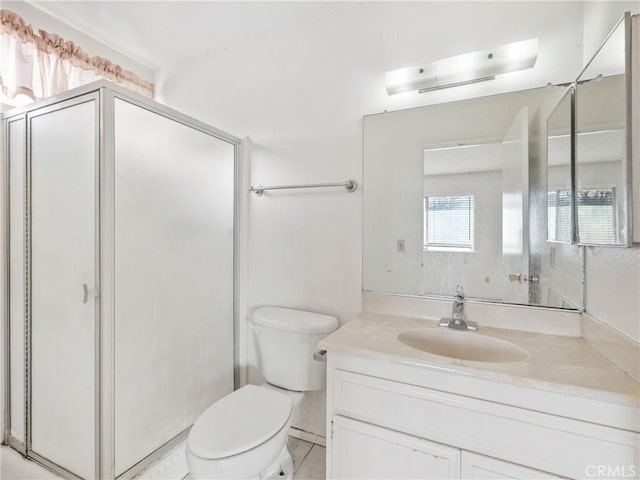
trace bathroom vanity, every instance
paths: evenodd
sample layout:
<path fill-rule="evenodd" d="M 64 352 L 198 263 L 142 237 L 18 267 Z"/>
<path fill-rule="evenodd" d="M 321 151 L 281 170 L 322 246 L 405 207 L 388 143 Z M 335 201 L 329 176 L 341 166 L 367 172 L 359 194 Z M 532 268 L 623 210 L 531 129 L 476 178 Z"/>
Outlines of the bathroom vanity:
<path fill-rule="evenodd" d="M 479 332 L 454 331 L 450 347 L 453 356 L 457 344 L 467 344 L 462 350 L 480 355 L 471 361 L 426 352 L 433 346 L 420 340 L 450 330 L 438 326 L 436 321 L 363 312 L 320 343 L 319 347 L 328 351 L 327 420 L 327 478 L 427 478 L 431 479 L 564 478 L 639 478 L 640 442 L 640 385 L 580 338 L 481 327 Z M 505 356 L 498 351 L 503 347 L 525 355 Z"/>

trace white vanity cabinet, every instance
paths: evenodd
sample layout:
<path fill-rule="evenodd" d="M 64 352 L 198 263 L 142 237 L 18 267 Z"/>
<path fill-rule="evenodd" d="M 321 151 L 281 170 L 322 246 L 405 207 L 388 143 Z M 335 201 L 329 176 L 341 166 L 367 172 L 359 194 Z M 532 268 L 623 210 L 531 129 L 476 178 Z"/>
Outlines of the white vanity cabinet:
<path fill-rule="evenodd" d="M 637 432 L 546 413 L 544 404 L 539 404 L 539 409 L 525 408 L 483 399 L 483 392 L 498 388 L 497 382 L 474 379 L 474 390 L 463 394 L 446 392 L 449 377 L 453 387 L 459 374 L 449 369 L 429 369 L 389 357 L 371 357 L 343 353 L 329 350 L 327 395 L 327 478 L 403 479 L 407 478 L 438 479 L 497 479 L 588 478 L 600 464 L 631 473 L 623 478 L 638 478 L 639 437 Z M 514 386 L 524 396 L 528 390 Z"/>
<path fill-rule="evenodd" d="M 364 479 L 369 480 L 402 479 L 447 480 L 459 479 L 488 480 L 514 479 L 533 480 L 560 478 L 550 474 L 508 462 L 470 452 L 364 422 L 337 415 L 333 419 L 332 453 L 333 479 Z"/>

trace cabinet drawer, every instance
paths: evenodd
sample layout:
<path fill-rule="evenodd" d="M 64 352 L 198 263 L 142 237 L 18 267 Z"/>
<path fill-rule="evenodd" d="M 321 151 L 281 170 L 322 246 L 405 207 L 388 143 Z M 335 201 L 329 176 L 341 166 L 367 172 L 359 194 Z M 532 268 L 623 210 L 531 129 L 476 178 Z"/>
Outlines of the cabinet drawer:
<path fill-rule="evenodd" d="M 629 432 L 495 403 L 358 374 L 337 370 L 334 375 L 333 406 L 334 413 L 357 419 L 464 449 L 480 453 L 562 476 L 584 479 L 589 465 L 626 466 L 638 465 L 639 435 Z"/>
<path fill-rule="evenodd" d="M 416 437 L 340 416 L 334 416 L 332 421 L 333 455 L 332 469 L 330 479 L 394 479 L 399 480 L 404 479 L 443 480 L 460 478 L 460 450 Z"/>
<path fill-rule="evenodd" d="M 561 479 L 559 477 L 526 467 L 469 452 L 463 451 L 461 454 L 461 478 L 465 480 L 544 480 Z"/>

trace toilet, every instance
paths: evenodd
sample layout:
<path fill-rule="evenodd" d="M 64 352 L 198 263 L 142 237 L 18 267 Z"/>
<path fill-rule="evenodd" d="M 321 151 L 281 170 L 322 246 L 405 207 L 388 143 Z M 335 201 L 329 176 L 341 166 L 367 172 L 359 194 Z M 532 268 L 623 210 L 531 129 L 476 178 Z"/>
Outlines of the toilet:
<path fill-rule="evenodd" d="M 247 385 L 222 398 L 206 409 L 194 423 L 187 440 L 187 461 L 192 479 L 290 479 L 294 476 L 291 456 L 287 448 L 288 431 L 294 414 L 306 391 L 320 390 L 325 386 L 326 364 L 313 358 L 318 342 L 338 327 L 338 319 L 332 316 L 281 307 L 265 306 L 256 310 L 252 316 L 252 327 L 257 341 L 258 355 L 263 375 L 267 383 L 261 386 Z"/>

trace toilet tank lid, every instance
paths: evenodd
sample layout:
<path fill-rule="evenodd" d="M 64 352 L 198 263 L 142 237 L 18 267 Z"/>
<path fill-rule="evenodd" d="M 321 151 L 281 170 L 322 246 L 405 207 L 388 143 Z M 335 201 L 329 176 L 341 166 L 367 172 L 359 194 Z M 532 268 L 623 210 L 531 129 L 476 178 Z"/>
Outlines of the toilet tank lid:
<path fill-rule="evenodd" d="M 332 316 L 294 309 L 274 306 L 266 306 L 256 309 L 253 315 L 253 323 L 256 325 L 270 327 L 276 329 L 293 332 L 307 334 L 320 334 L 332 332 L 338 328 L 338 321 L 336 317 Z"/>

